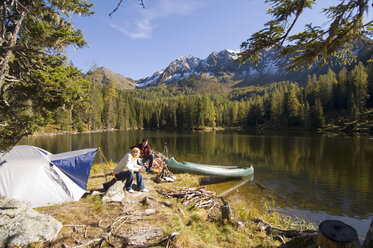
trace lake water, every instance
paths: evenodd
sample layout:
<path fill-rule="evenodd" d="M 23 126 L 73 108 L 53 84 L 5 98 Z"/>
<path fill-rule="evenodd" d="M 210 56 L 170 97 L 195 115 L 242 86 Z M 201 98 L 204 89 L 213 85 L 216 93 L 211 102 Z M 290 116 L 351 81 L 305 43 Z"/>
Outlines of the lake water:
<path fill-rule="evenodd" d="M 38 146 L 53 153 L 57 153 L 91 147 L 101 147 L 107 159 L 117 162 L 128 151 L 130 146 L 140 143 L 143 137 L 148 138 L 152 149 L 162 152 L 166 142 L 170 156 L 174 156 L 179 161 L 187 161 L 208 164 L 235 165 L 245 167 L 251 164 L 256 168 L 253 182 L 243 185 L 238 192 L 242 194 L 249 194 L 254 191 L 272 195 L 280 211 L 301 217 L 318 225 L 324 219 L 338 219 L 352 226 L 358 231 L 360 239 L 364 239 L 373 215 L 373 141 L 366 137 L 331 137 L 313 134 L 278 133 L 264 134 L 256 134 L 213 132 L 176 132 L 154 131 L 114 131 L 99 133 L 32 137 L 24 138 L 20 143 Z"/>

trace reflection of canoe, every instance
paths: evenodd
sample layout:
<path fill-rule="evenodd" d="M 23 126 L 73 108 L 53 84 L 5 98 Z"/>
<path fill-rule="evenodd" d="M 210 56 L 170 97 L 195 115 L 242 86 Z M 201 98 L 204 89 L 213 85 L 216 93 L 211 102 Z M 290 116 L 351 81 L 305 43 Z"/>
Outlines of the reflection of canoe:
<path fill-rule="evenodd" d="M 176 170 L 190 173 L 206 175 L 214 176 L 235 177 L 243 177 L 251 175 L 254 173 L 254 169 L 253 166 L 252 166 L 245 168 L 228 168 L 232 166 L 227 167 L 214 165 L 214 166 L 210 165 L 200 164 L 185 162 L 177 162 L 172 156 L 171 158 L 167 160 L 167 165 L 170 170 Z"/>

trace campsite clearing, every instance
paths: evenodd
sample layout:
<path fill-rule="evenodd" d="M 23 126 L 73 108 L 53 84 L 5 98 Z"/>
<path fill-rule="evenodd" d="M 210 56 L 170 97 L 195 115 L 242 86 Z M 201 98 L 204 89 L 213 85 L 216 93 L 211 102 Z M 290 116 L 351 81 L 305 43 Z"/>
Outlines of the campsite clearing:
<path fill-rule="evenodd" d="M 165 183 L 157 184 L 152 181 L 153 175 L 144 174 L 145 186 L 149 189 L 149 193 L 134 192 L 134 194 L 126 193 L 125 198 L 122 203 L 102 203 L 100 195 L 89 195 L 76 202 L 71 202 L 54 206 L 38 208 L 37 210 L 43 213 L 49 214 L 64 224 L 56 240 L 49 245 L 60 248 L 63 244 L 67 247 L 83 246 L 90 247 L 101 242 L 103 247 L 111 246 L 120 247 L 124 244 L 136 246 L 153 245 L 153 247 L 165 247 L 167 242 L 171 243 L 171 240 L 165 240 L 171 233 L 178 232 L 172 247 L 252 247 L 263 246 L 267 247 L 280 246 L 283 242 L 289 242 L 285 237 L 282 241 L 273 234 L 267 235 L 263 228 L 250 220 L 257 218 L 265 220 L 273 225 L 284 229 L 291 228 L 316 228 L 302 222 L 302 227 L 299 221 L 281 215 L 273 211 L 267 211 L 270 199 L 263 195 L 259 201 L 257 195 L 247 198 L 234 196 L 225 198 L 231 204 L 234 216 L 243 221 L 244 225 L 239 227 L 232 224 L 222 224 L 218 210 L 213 217 L 206 209 L 196 208 L 188 204 L 184 206 L 181 201 L 175 198 L 167 198 L 157 193 L 158 190 L 182 187 L 198 187 L 199 176 L 187 174 L 177 174 L 177 180 L 173 183 Z M 101 173 L 101 165 L 95 164 L 92 168 L 87 188 L 89 190 L 99 190 L 105 180 Z M 313 240 L 306 240 L 303 242 L 313 242 Z M 116 164 L 111 164 L 112 170 Z"/>

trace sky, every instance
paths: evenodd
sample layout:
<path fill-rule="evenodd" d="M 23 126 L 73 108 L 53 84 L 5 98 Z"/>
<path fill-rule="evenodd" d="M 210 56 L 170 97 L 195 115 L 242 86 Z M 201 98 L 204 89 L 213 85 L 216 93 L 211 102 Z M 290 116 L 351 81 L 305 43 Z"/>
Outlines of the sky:
<path fill-rule="evenodd" d="M 138 0 L 124 0 L 119 9 L 109 17 L 109 13 L 115 9 L 119 0 L 93 0 L 95 15 L 86 17 L 74 16 L 72 22 L 75 28 L 81 29 L 88 44 L 88 47 L 78 49 L 74 48 L 68 48 L 66 54 L 75 66 L 86 72 L 96 66 L 103 66 L 122 75 L 136 80 L 150 76 L 155 72 L 165 68 L 174 60 L 182 56 L 187 56 L 191 55 L 203 59 L 214 51 L 220 51 L 226 49 L 239 50 L 240 44 L 248 38 L 253 33 L 262 29 L 270 17 L 267 13 L 268 5 L 262 0 L 144 0 L 145 9 L 140 6 Z M 320 21 L 322 5 L 311 11 L 306 11 L 302 20 L 298 26 L 299 30 L 307 23 Z"/>

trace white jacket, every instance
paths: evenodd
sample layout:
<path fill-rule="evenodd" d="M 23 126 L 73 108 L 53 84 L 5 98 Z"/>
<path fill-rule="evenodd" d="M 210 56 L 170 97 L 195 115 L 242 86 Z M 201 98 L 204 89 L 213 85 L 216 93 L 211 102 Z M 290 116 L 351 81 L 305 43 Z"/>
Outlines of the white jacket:
<path fill-rule="evenodd" d="M 124 156 L 119 162 L 114 170 L 114 174 L 118 174 L 123 171 L 129 171 L 138 172 L 141 168 L 141 166 L 137 165 L 137 160 L 132 156 L 131 152 L 129 152 L 124 155 Z"/>

